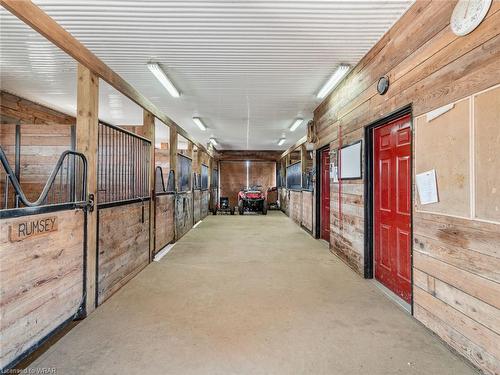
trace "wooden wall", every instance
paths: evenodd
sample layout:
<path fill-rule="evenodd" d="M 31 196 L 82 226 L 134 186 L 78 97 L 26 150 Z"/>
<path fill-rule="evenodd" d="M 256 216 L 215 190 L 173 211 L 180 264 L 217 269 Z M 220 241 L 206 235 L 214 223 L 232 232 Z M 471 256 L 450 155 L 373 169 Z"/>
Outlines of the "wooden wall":
<path fill-rule="evenodd" d="M 267 192 L 268 189 L 276 186 L 276 162 L 260 161 L 250 161 L 249 168 L 249 186 L 258 185 L 262 186 L 263 191 Z"/>
<path fill-rule="evenodd" d="M 159 251 L 168 244 L 175 240 L 174 210 L 175 200 L 175 194 L 166 194 L 164 195 L 157 195 L 155 199 L 155 218 L 156 216 L 155 225 L 155 252 Z"/>
<path fill-rule="evenodd" d="M 149 262 L 149 201 L 134 203 L 106 208 L 98 208 L 98 257 L 97 261 L 98 275 L 98 304 L 102 303 L 124 285 L 146 266 Z"/>
<path fill-rule="evenodd" d="M 289 203 L 289 215 L 291 219 L 299 225 L 303 224 L 302 223 L 302 192 L 300 191 L 296 191 L 292 190 L 288 193 L 290 194 Z"/>
<path fill-rule="evenodd" d="M 302 191 L 302 218 L 301 216 L 302 226 L 312 233 L 313 230 L 313 191 Z"/>
<path fill-rule="evenodd" d="M 442 184 L 451 183 L 455 188 L 462 187 L 463 195 L 457 190 L 443 192 L 443 199 L 453 196 L 459 199 L 454 202 L 444 202 L 431 213 L 425 209 L 414 211 L 414 284 L 415 316 L 486 373 L 499 373 L 498 332 L 497 320 L 491 322 L 491 317 L 498 317 L 498 274 L 492 276 L 491 266 L 498 268 L 499 229 L 494 220 L 498 214 L 492 208 L 497 207 L 498 173 L 490 171 L 499 170 L 497 154 L 499 139 L 495 132 L 499 125 L 490 125 L 498 120 L 494 116 L 487 119 L 487 136 L 471 147 L 474 159 L 481 159 L 487 162 L 471 166 L 469 156 L 463 154 L 465 141 L 471 137 L 473 131 L 459 122 L 444 124 L 455 132 L 454 148 L 440 157 L 436 155 L 426 161 L 424 156 L 425 152 L 437 147 L 436 138 L 417 131 L 413 137 L 423 165 L 437 165 L 462 161 L 462 165 L 453 165 L 454 170 L 442 171 Z M 318 137 L 316 148 L 329 144 L 332 150 L 364 137 L 364 127 L 398 109 L 411 104 L 414 118 L 440 107 L 480 92 L 500 83 L 500 1 L 494 1 L 484 21 L 474 32 L 462 37 L 454 36 L 448 24 L 456 1 L 417 1 L 364 57 L 345 79 L 313 113 Z M 331 250 L 346 261 L 357 272 L 362 273 L 364 266 L 364 179 L 342 182 L 342 195 L 337 184 L 331 185 Z M 376 93 L 377 78 L 387 74 L 391 84 L 388 92 L 382 97 Z M 462 217 L 472 204 L 483 219 Z M 478 182 L 489 181 L 471 190 L 467 188 L 480 173 L 484 173 Z M 490 104 L 473 116 L 488 116 L 495 104 Z M 485 141 L 482 151 L 476 149 Z M 466 177 L 471 170 L 476 176 Z M 341 205 L 342 217 L 338 214 Z"/>
<path fill-rule="evenodd" d="M 464 37 L 457 37 L 450 31 L 449 20 L 455 1 L 418 1 L 408 11 L 367 54 L 340 85 L 313 113 L 318 135 L 317 147 L 330 143 L 330 147 L 334 148 L 363 138 L 364 126 L 408 104 L 412 104 L 414 117 L 418 115 L 497 84 L 500 71 L 498 61 L 500 53 L 500 38 L 498 28 L 500 21 L 500 1 L 494 2 L 485 21 L 472 33 Z M 341 198 L 332 191 L 332 205 L 338 205 L 341 199 L 345 209 L 344 223 L 339 223 L 335 207 L 332 207 L 333 239 L 338 239 L 344 245 L 332 248 L 336 253 L 357 263 L 356 269 L 363 269 L 363 241 L 351 241 L 346 234 L 353 225 L 357 231 L 362 233 L 364 224 L 363 211 L 363 180 L 353 180 L 343 189 L 347 193 Z M 388 75 L 392 85 L 386 95 L 381 96 L 376 93 L 376 82 L 381 75 Z M 337 137 L 341 128 L 342 140 Z"/>
<path fill-rule="evenodd" d="M 416 197 L 413 216 L 414 247 L 413 251 L 414 269 L 414 301 L 415 317 L 432 329 L 439 327 L 436 332 L 455 349 L 485 371 L 493 374 L 500 370 L 500 282 L 500 217 L 498 200 L 495 191 L 500 185 L 498 174 L 500 167 L 499 147 L 500 140 L 500 86 L 453 103 L 453 109 L 430 121 L 426 115 L 415 118 L 415 144 L 414 169 L 415 175 L 435 168 L 439 193 L 439 202 L 422 206 Z"/>
<path fill-rule="evenodd" d="M 83 265 L 84 245 L 83 236 L 84 214 L 82 210 L 70 210 L 38 215 L 30 215 L 19 218 L 0 220 L 0 294 L 1 298 L 0 309 L 0 369 L 4 367 L 34 345 L 62 323 L 75 316 L 84 299 L 83 286 Z M 57 231 L 28 238 L 18 242 L 10 242 L 9 237 L 9 228 L 13 223 L 37 220 L 49 217 L 57 217 Z"/>
<path fill-rule="evenodd" d="M 226 160 L 220 162 L 220 189 L 222 197 L 229 197 L 230 205 L 235 207 L 237 204 L 237 196 L 239 191 L 247 186 L 247 161 L 230 161 Z M 272 161 L 249 161 L 248 174 L 248 182 L 250 186 L 255 185 L 261 185 L 264 191 L 271 187 L 276 186 L 276 162 Z"/>
<path fill-rule="evenodd" d="M 228 197 L 229 199 L 230 206 L 233 207 L 237 205 L 237 197 L 238 193 L 242 188 L 246 187 L 246 161 L 220 161 L 220 197 Z"/>

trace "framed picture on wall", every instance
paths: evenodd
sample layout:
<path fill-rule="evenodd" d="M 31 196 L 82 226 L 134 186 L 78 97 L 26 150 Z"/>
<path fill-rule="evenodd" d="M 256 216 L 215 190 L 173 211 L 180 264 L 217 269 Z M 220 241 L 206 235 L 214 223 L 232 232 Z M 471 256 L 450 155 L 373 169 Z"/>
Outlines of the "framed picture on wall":
<path fill-rule="evenodd" d="M 343 146 L 339 151 L 338 160 L 340 164 L 339 172 L 340 176 L 338 177 L 342 180 L 357 179 L 362 179 L 362 141 L 360 140 L 356 142 L 349 145 Z"/>

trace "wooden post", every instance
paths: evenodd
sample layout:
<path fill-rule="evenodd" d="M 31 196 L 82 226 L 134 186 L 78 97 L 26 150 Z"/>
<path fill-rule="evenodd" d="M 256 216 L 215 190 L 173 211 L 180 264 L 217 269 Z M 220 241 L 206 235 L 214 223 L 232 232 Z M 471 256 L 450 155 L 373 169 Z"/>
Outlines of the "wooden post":
<path fill-rule="evenodd" d="M 213 158 L 209 156 L 208 157 L 208 187 L 211 193 L 212 185 L 212 178 L 213 162 Z"/>
<path fill-rule="evenodd" d="M 201 149 L 197 148 L 196 161 L 197 170 L 196 171 L 197 174 L 201 175 L 202 166 L 203 160 L 203 152 Z"/>
<path fill-rule="evenodd" d="M 305 143 L 300 146 L 300 150 L 301 170 L 301 185 L 303 188 L 304 184 L 304 174 L 306 173 L 307 169 L 307 151 Z"/>
<path fill-rule="evenodd" d="M 194 182 L 193 177 L 194 167 L 196 166 L 192 165 L 195 163 L 194 153 L 194 150 L 193 143 L 188 140 L 187 143 L 187 155 L 190 159 L 191 158 L 192 163 L 191 166 L 192 167 L 191 174 L 190 178 L 191 182 L 190 190 L 192 191 L 194 187 Z M 194 214 L 193 217 L 194 219 Z"/>
<path fill-rule="evenodd" d="M 155 116 L 150 112 L 144 109 L 143 116 L 142 136 L 150 140 L 151 141 L 150 156 L 150 172 L 149 179 L 150 205 L 150 221 L 149 219 L 150 227 L 150 260 L 151 262 L 155 251 Z"/>
<path fill-rule="evenodd" d="M 175 181 L 175 187 L 174 185 L 175 190 L 178 190 L 178 177 L 177 164 L 178 142 L 178 136 L 177 129 L 174 127 L 169 127 L 169 133 L 170 131 L 169 137 L 170 147 L 169 158 L 170 170 L 174 171 Z"/>
<path fill-rule="evenodd" d="M 97 240 L 97 185 L 98 119 L 99 80 L 98 76 L 79 63 L 78 67 L 77 90 L 76 145 L 76 150 L 84 154 L 87 160 L 88 165 L 87 174 L 87 192 L 94 195 L 94 211 L 87 211 L 86 244 L 87 242 L 86 257 L 86 301 L 85 305 L 87 314 L 91 313 L 95 309 L 96 301 L 96 283 L 95 285 L 97 263 L 96 252 Z"/>
<path fill-rule="evenodd" d="M 286 187 L 286 157 L 280 159 L 281 171 L 282 183 L 282 188 Z M 285 185 L 284 187 L 283 185 L 284 183 Z"/>

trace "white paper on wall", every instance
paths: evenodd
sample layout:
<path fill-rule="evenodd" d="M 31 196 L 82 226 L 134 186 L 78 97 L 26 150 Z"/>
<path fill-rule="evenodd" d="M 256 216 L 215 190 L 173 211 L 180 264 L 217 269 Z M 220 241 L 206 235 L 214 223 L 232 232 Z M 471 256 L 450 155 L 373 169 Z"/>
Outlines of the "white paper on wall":
<path fill-rule="evenodd" d="M 358 142 L 340 149 L 340 178 L 345 179 L 354 178 L 354 179 L 362 177 L 361 172 L 361 142 Z"/>
<path fill-rule="evenodd" d="M 437 184 L 436 173 L 434 169 L 416 175 L 416 180 L 417 190 L 419 195 L 420 203 L 423 205 L 427 204 L 436 203 L 439 201 L 438 197 Z"/>

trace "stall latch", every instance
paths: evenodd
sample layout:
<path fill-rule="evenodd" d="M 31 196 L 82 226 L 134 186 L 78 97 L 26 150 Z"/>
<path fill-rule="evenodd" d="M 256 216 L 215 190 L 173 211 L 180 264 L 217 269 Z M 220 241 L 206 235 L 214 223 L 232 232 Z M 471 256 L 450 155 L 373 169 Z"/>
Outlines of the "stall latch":
<path fill-rule="evenodd" d="M 94 204 L 95 200 L 94 193 L 93 195 L 92 193 L 88 195 L 87 201 L 85 207 L 87 211 L 88 212 L 93 212 L 94 210 Z"/>

